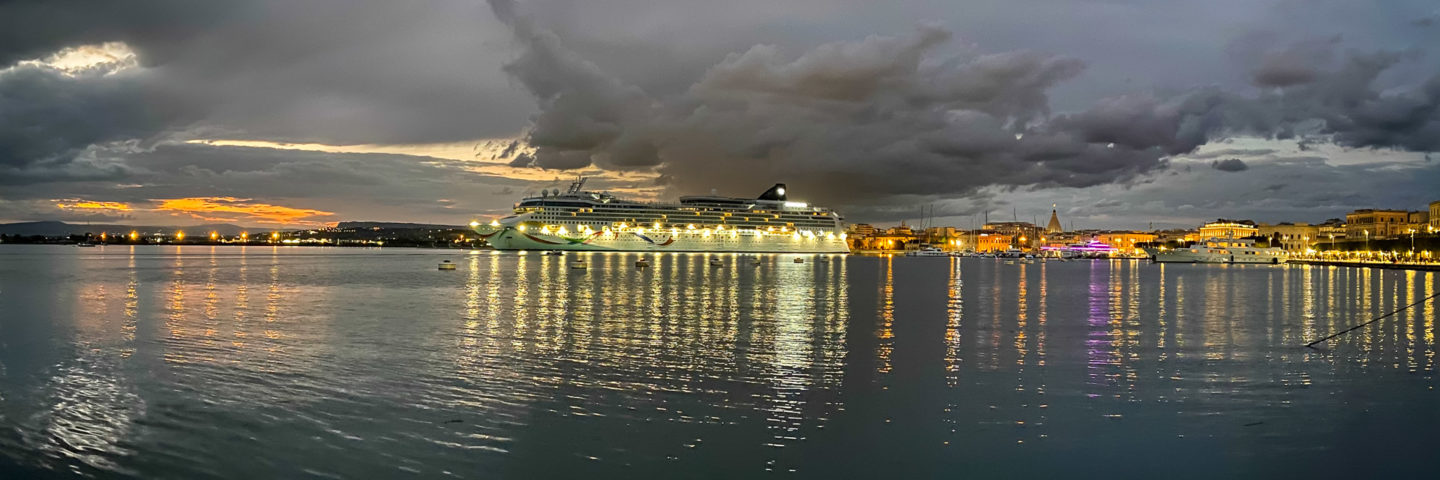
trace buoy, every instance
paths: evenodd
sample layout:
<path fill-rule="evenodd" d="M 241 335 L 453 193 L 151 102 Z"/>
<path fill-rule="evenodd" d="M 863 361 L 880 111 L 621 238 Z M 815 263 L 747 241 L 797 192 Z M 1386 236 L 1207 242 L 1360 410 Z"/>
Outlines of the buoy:
<path fill-rule="evenodd" d="M 457 265 L 453 263 L 449 260 L 443 260 L 438 266 L 438 270 L 444 271 L 449 270 L 456 270 Z"/>

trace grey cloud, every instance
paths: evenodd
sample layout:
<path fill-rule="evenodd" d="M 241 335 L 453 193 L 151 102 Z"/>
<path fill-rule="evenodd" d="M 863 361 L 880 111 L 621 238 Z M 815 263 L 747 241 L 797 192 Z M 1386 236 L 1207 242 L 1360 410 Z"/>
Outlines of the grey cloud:
<path fill-rule="evenodd" d="M 672 190 L 749 192 L 783 180 L 816 201 L 901 211 L 918 198 L 966 198 L 981 203 L 987 186 L 1036 192 L 1046 188 L 1141 184 L 1171 156 L 1229 135 L 1249 134 L 1363 148 L 1436 149 L 1436 90 L 1431 56 L 1388 53 L 1433 44 L 1434 28 L 1411 28 L 1408 23 L 1434 13 L 1433 1 L 1400 1 L 1356 11 L 1348 0 L 1127 3 L 1120 9 L 1042 0 L 1043 8 L 983 0 L 962 11 L 920 3 L 811 1 L 726 4 L 693 0 L 671 2 L 534 0 L 521 4 L 442 0 L 416 5 L 376 0 L 129 1 L 0 1 L 0 69 L 71 46 L 121 40 L 139 52 L 141 69 L 103 78 L 60 78 L 5 85 L 0 114 L 0 180 L 6 197 L 47 188 L 111 193 L 103 184 L 154 182 L 156 191 L 232 190 L 227 182 L 284 181 L 282 171 L 322 183 L 324 170 L 344 164 L 336 183 L 393 186 L 389 179 L 368 177 L 366 162 L 423 192 L 443 170 L 396 170 L 404 159 L 355 156 L 353 162 L 299 154 L 270 173 L 251 172 L 218 154 L 189 156 L 188 171 L 153 171 L 158 142 L 199 136 L 344 144 L 455 141 L 529 133 L 524 145 L 501 150 L 513 164 L 557 168 L 653 169 Z M 21 107 L 37 111 L 42 135 L 12 136 Z M 1272 29 L 1269 39 L 1231 42 L 1227 57 L 1223 38 L 1241 28 Z M 903 32 L 918 19 L 933 19 L 955 29 L 924 26 L 906 35 L 868 36 L 876 32 Z M 95 118 L 75 118 L 71 112 L 99 112 Z M 1010 50 L 979 55 L 979 48 Z"/>
<path fill-rule="evenodd" d="M 1227 172 L 1237 172 L 1246 170 L 1250 167 L 1245 162 L 1237 158 L 1233 158 L 1229 159 L 1212 161 L 1211 166 L 1214 169 Z"/>
<path fill-rule="evenodd" d="M 952 35 L 939 27 L 923 26 L 906 36 L 872 36 L 858 41 L 830 43 L 793 57 L 777 46 L 761 45 L 723 59 L 679 96 L 654 97 L 607 74 L 560 43 L 559 39 L 516 12 L 513 2 L 491 1 L 498 17 L 509 20 L 524 52 L 505 68 L 534 94 L 542 111 L 535 117 L 528 141 L 536 150 L 534 165 L 544 168 L 578 168 L 595 164 L 608 168 L 657 167 L 672 189 L 744 191 L 781 178 L 813 199 L 854 205 L 903 194 L 967 194 L 984 185 L 1092 185 L 1129 177 L 1165 165 L 1161 158 L 1168 151 L 1184 151 L 1203 141 L 1205 126 L 1184 121 L 1185 107 L 1148 100 L 1050 125 L 1036 125 L 1049 114 L 1047 90 L 1084 69 L 1078 60 L 1024 51 L 963 58 L 943 55 L 938 50 Z M 1170 128 L 1116 143 L 1097 129 L 1082 129 L 1111 119 L 1114 133 L 1137 116 L 1149 120 L 1168 115 Z M 1194 137 L 1175 140 L 1177 133 Z"/>
<path fill-rule="evenodd" d="M 1263 156 L 1278 153 L 1273 149 L 1258 148 L 1251 149 L 1228 148 L 1205 153 L 1196 153 L 1187 155 L 1187 157 L 1199 160 L 1212 159 L 1221 157 L 1238 156 L 1244 156 L 1248 157 Z"/>
<path fill-rule="evenodd" d="M 1252 163 L 1242 176 L 1201 167 L 1177 176 L 1160 176 L 1155 183 L 1126 187 L 1118 185 L 1099 185 L 1083 189 L 1055 189 L 1001 194 L 1004 199 L 1016 200 L 1022 218 L 1028 214 L 1048 214 L 1051 202 L 1060 204 L 1061 220 L 1095 228 L 1145 228 L 1152 220 L 1157 227 L 1193 227 L 1218 217 L 1250 219 L 1265 222 L 1320 222 L 1359 208 L 1389 208 L 1420 209 L 1434 198 L 1432 185 L 1440 184 L 1440 166 L 1416 162 L 1379 162 L 1372 164 L 1329 164 L 1322 158 L 1304 157 Z M 1125 204 L 1123 211 L 1104 211 L 1088 204 L 1094 197 Z"/>
<path fill-rule="evenodd" d="M 196 114 L 165 125 L 175 131 L 196 130 L 232 138 L 347 144 L 366 143 L 427 143 L 513 135 L 522 127 L 531 107 L 493 66 L 505 60 L 504 51 L 493 46 L 504 41 L 504 34 L 487 27 L 496 25 L 481 4 L 460 0 L 428 1 L 424 8 L 377 0 L 344 0 L 197 2 L 170 0 L 143 0 L 132 2 L 88 2 L 61 0 L 54 2 L 0 2 L 0 70 L 24 59 L 40 58 L 68 46 L 122 41 L 137 51 L 144 75 L 129 82 L 145 90 L 142 96 L 153 107 L 182 109 Z M 109 107 L 101 101 L 88 106 L 89 111 L 106 112 Z"/>
<path fill-rule="evenodd" d="M 1290 43 L 1281 43 L 1276 35 L 1264 32 L 1240 36 L 1232 42 L 1228 49 L 1232 55 L 1246 67 L 1252 84 L 1262 87 L 1286 87 L 1313 82 L 1322 76 L 1335 57 L 1335 50 L 1342 40 L 1339 36 L 1306 40 Z"/>
<path fill-rule="evenodd" d="M 143 72 L 87 72 L 72 76 L 44 66 L 24 65 L 0 71 L 0 172 L 5 173 L 3 183 L 46 180 L 50 177 L 106 176 L 116 172 L 87 162 L 81 154 L 96 145 L 137 139 L 148 140 L 194 113 L 176 105 L 158 101 L 146 85 L 147 77 Z"/>
<path fill-rule="evenodd" d="M 138 208 L 148 206 L 151 199 L 228 196 L 287 206 L 340 212 L 346 217 L 363 214 L 370 218 L 412 219 L 455 224 L 467 222 L 474 215 L 493 215 L 510 207 L 513 197 L 496 197 L 492 192 L 528 188 L 531 182 L 467 171 L 469 163 L 389 154 L 342 154 L 261 148 L 218 147 L 194 144 L 164 144 L 127 156 L 128 170 L 119 177 L 124 186 L 113 180 L 59 179 L 43 184 L 14 185 L 1 190 L 0 202 L 9 201 L 14 208 L 0 214 L 0 218 L 18 219 L 53 218 L 63 214 L 44 201 L 54 198 L 79 198 L 130 203 Z M 453 205 L 437 203 L 441 198 L 457 200 Z"/>

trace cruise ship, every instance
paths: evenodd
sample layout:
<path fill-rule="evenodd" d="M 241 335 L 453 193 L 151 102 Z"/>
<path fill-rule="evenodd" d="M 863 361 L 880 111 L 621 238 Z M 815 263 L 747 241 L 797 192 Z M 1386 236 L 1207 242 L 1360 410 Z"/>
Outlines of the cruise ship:
<path fill-rule="evenodd" d="M 1190 246 L 1172 249 L 1147 249 L 1157 263 L 1220 263 L 1237 264 L 1241 263 L 1280 264 L 1288 262 L 1288 255 L 1283 249 L 1271 247 L 1267 248 L 1256 247 L 1253 239 L 1210 238 L 1202 242 L 1198 242 Z"/>
<path fill-rule="evenodd" d="M 500 250 L 562 250 L 617 251 L 818 253 L 849 253 L 841 215 L 833 210 L 788 200 L 785 184 L 776 184 L 757 198 L 742 198 L 718 196 L 683 196 L 675 203 L 654 203 L 620 199 L 608 193 L 584 190 L 585 178 L 580 178 L 564 192 L 555 190 L 524 198 L 514 206 L 514 214 L 486 223 L 472 222 L 471 227 L 493 247 Z"/>

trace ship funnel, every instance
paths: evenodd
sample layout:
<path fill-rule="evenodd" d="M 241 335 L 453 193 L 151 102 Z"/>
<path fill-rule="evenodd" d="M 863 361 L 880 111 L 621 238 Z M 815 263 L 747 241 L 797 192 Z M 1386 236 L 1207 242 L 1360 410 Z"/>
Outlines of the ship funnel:
<path fill-rule="evenodd" d="M 757 198 L 760 200 L 786 201 L 786 185 L 782 183 L 780 184 L 776 184 L 762 194 Z"/>

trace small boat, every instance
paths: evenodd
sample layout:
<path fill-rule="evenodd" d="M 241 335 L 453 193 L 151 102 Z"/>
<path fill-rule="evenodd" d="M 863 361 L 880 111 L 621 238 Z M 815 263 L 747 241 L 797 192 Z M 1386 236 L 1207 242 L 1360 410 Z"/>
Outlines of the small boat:
<path fill-rule="evenodd" d="M 443 260 L 438 266 L 438 270 L 444 271 L 455 270 L 457 269 L 457 265 L 453 263 L 449 260 Z"/>
<path fill-rule="evenodd" d="M 802 258 L 795 258 L 793 262 L 798 264 L 800 263 L 804 263 L 804 259 Z"/>
<path fill-rule="evenodd" d="M 651 266 L 650 262 L 646 259 L 643 258 L 638 260 L 634 264 L 636 268 L 647 268 Z"/>
<path fill-rule="evenodd" d="M 96 245 L 92 243 L 86 242 L 80 242 L 75 245 L 78 247 L 95 247 Z"/>
<path fill-rule="evenodd" d="M 761 261 L 759 257 L 755 257 L 753 258 L 752 259 L 752 266 L 757 266 L 761 265 Z"/>
<path fill-rule="evenodd" d="M 583 260 L 576 260 L 569 263 L 569 268 L 582 270 L 587 268 L 587 263 Z"/>
<path fill-rule="evenodd" d="M 1003 263 L 1006 265 L 1014 265 L 1016 261 L 1012 260 L 1005 260 Z"/>
<path fill-rule="evenodd" d="M 561 251 L 557 250 L 549 250 L 544 253 L 544 255 L 551 256 L 561 256 L 565 254 Z"/>
<path fill-rule="evenodd" d="M 723 261 L 721 259 L 717 258 L 713 258 L 709 260 L 709 265 L 713 267 L 719 267 L 724 265 Z"/>
<path fill-rule="evenodd" d="M 948 253 L 938 248 L 932 247 L 927 247 L 919 250 L 906 251 L 905 256 L 916 257 L 945 257 L 950 255 Z"/>

